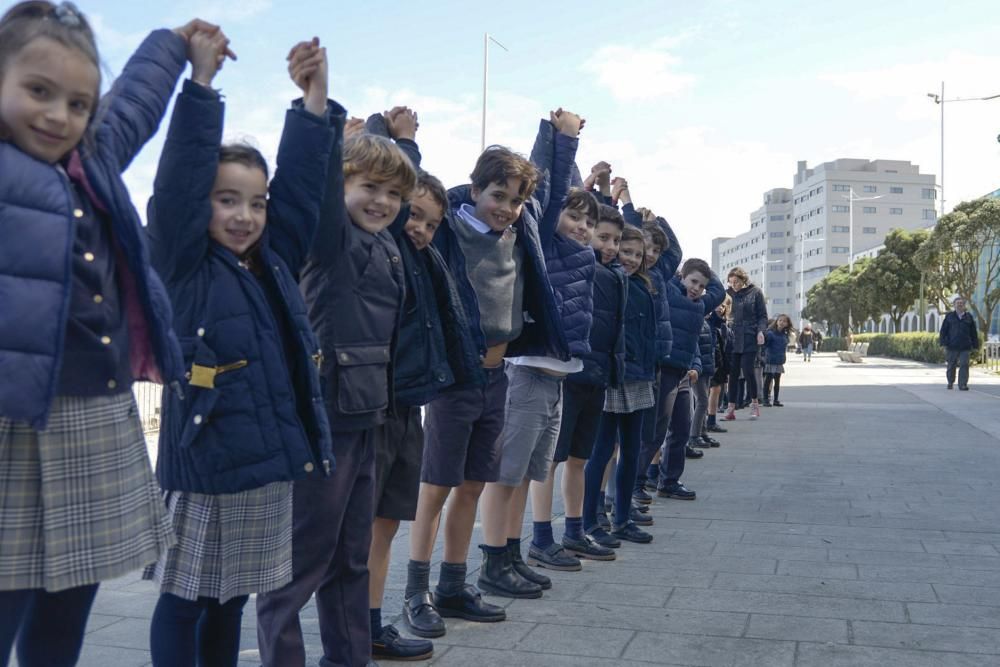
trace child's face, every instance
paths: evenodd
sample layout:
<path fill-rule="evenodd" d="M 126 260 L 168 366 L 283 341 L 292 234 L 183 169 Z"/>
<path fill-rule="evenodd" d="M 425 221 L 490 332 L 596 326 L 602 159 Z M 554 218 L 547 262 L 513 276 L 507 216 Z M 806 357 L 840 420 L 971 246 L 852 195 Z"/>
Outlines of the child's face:
<path fill-rule="evenodd" d="M 641 267 L 644 256 L 644 244 L 637 240 L 630 240 L 621 243 L 618 257 L 627 275 L 631 276 Z"/>
<path fill-rule="evenodd" d="M 491 183 L 487 188 L 480 190 L 474 184 L 470 192 L 475 205 L 475 217 L 490 227 L 493 231 L 502 232 L 515 222 L 520 217 L 525 199 L 520 193 L 524 184 L 520 179 L 507 179 L 503 184 Z"/>
<path fill-rule="evenodd" d="M 38 37 L 30 42 L 19 52 L 11 56 L 0 85 L 0 132 L 20 149 L 31 156 L 49 163 L 57 162 L 70 152 L 82 139 L 97 101 L 95 97 L 99 84 L 99 71 L 86 55 L 46 37 Z"/>
<path fill-rule="evenodd" d="M 600 255 L 602 264 L 607 264 L 611 262 L 618 256 L 622 233 L 622 229 L 613 223 L 602 222 L 597 224 L 592 238 L 590 244 Z"/>
<path fill-rule="evenodd" d="M 410 204 L 410 216 L 405 225 L 404 230 L 419 251 L 429 246 L 444 215 L 442 207 L 426 189 L 418 189 Z"/>
<path fill-rule="evenodd" d="M 655 266 L 662 253 L 662 247 L 659 245 L 652 242 L 651 238 L 647 236 L 646 239 L 646 249 L 645 258 L 647 267 L 651 267 Z"/>
<path fill-rule="evenodd" d="M 354 224 L 365 231 L 374 234 L 379 232 L 391 224 L 401 209 L 403 202 L 401 185 L 396 180 L 384 181 L 373 180 L 367 173 L 352 174 L 344 183 L 345 203 L 349 216 Z"/>
<path fill-rule="evenodd" d="M 234 162 L 220 163 L 211 195 L 212 216 L 209 226 L 209 234 L 212 239 L 238 256 L 243 256 L 259 239 L 266 224 L 267 196 L 267 183 L 265 174 L 261 169 Z"/>
<path fill-rule="evenodd" d="M 786 316 L 782 316 L 778 318 L 777 327 L 779 331 L 783 331 L 790 327 L 790 319 Z"/>
<path fill-rule="evenodd" d="M 594 232 L 594 221 L 583 211 L 571 208 L 565 208 L 561 211 L 557 226 L 557 233 L 574 240 L 583 245 L 589 245 Z"/>
<path fill-rule="evenodd" d="M 730 276 L 728 279 L 728 283 L 733 290 L 738 291 L 745 287 L 745 283 L 739 277 L 735 276 Z"/>
<path fill-rule="evenodd" d="M 697 300 L 703 295 L 708 281 L 707 277 L 699 271 L 693 271 L 681 279 L 686 289 L 688 298 L 692 300 Z"/>

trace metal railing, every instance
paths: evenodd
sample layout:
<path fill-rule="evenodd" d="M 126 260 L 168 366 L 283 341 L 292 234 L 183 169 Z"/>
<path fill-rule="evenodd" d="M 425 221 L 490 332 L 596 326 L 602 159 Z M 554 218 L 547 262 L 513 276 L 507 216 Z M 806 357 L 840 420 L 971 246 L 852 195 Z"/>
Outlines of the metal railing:
<path fill-rule="evenodd" d="M 159 431 L 160 427 L 162 386 L 158 384 L 145 382 L 137 382 L 133 384 L 133 389 L 139 410 L 144 433 L 155 433 Z"/>
<path fill-rule="evenodd" d="M 983 345 L 981 361 L 986 368 L 994 373 L 1000 371 L 1000 342 L 988 342 Z"/>

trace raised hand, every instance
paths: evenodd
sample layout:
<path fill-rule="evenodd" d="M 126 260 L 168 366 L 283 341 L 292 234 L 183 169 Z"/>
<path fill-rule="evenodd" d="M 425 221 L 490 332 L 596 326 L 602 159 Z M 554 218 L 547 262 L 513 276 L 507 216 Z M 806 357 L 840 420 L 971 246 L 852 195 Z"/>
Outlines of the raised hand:
<path fill-rule="evenodd" d="M 192 66 L 192 81 L 206 87 L 210 87 L 214 78 L 223 65 L 229 51 L 229 40 L 223 32 L 217 27 L 210 31 L 199 30 L 194 32 L 188 41 L 187 54 Z"/>
<path fill-rule="evenodd" d="M 576 138 L 585 125 L 585 120 L 575 113 L 560 108 L 550 113 L 550 121 L 557 131 L 569 137 Z"/>
<path fill-rule="evenodd" d="M 627 180 L 621 177 L 616 177 L 611 182 L 611 196 L 613 204 L 617 205 L 620 202 L 624 204 L 628 204 L 632 203 Z"/>
<path fill-rule="evenodd" d="M 321 115 L 325 112 L 326 106 L 328 86 L 328 65 L 326 49 L 320 45 L 319 38 L 315 37 L 311 40 L 297 43 L 290 51 L 287 57 L 289 74 L 292 80 L 303 92 L 303 99 L 306 110 L 316 115 Z"/>
<path fill-rule="evenodd" d="M 347 141 L 356 136 L 363 134 L 365 131 L 365 120 L 357 117 L 350 117 L 345 123 L 343 134 L 344 141 Z"/>
<path fill-rule="evenodd" d="M 397 106 L 392 109 L 383 113 L 383 114 L 389 134 L 395 140 L 403 139 L 414 140 L 419 126 L 418 117 L 417 113 L 405 106 Z"/>
<path fill-rule="evenodd" d="M 584 181 L 584 189 L 589 191 L 595 188 L 595 186 L 601 186 L 605 183 L 609 182 L 611 170 L 611 165 L 605 161 L 600 161 L 592 167 L 591 172 Z"/>

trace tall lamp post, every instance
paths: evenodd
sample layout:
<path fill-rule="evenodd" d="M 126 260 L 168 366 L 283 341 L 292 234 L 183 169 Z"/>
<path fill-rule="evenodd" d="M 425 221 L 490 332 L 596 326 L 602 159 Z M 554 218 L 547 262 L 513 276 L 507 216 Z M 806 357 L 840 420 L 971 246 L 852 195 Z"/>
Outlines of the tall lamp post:
<path fill-rule="evenodd" d="M 825 242 L 825 238 L 813 239 L 806 239 L 801 232 L 799 236 L 800 244 L 800 285 L 799 289 L 800 293 L 799 307 L 800 323 L 800 331 L 804 326 L 804 310 L 806 306 L 806 292 L 804 288 L 804 266 L 806 254 L 805 253 L 805 245 L 808 243 L 816 243 Z"/>
<path fill-rule="evenodd" d="M 939 186 L 941 193 L 941 204 L 940 216 L 945 215 L 944 176 L 945 157 L 944 154 L 944 117 L 945 103 L 956 102 L 985 101 L 1000 98 L 1000 94 L 982 97 L 970 98 L 961 98 L 945 99 L 945 94 L 944 83 L 942 80 L 940 94 L 932 93 L 927 93 L 927 97 L 931 98 L 940 108 L 940 171 Z"/>
<path fill-rule="evenodd" d="M 489 44 L 492 42 L 500 47 L 505 51 L 510 51 L 506 47 L 487 33 L 484 33 L 484 56 L 482 113 L 481 134 L 481 152 L 485 150 L 486 144 L 487 108 L 488 84 L 489 62 Z"/>

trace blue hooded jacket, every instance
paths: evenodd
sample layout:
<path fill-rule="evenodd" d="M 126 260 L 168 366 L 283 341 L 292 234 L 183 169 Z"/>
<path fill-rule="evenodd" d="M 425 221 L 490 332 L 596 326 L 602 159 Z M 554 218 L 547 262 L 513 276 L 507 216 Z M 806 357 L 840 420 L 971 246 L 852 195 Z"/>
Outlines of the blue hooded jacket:
<path fill-rule="evenodd" d="M 710 277 L 704 293 L 696 302 L 687 297 L 687 290 L 679 276 L 674 276 L 667 284 L 667 297 L 669 301 L 674 339 L 671 353 L 665 365 L 686 370 L 692 368 L 694 358 L 699 355 L 699 342 L 706 311 L 715 309 L 725 299 L 725 289 L 714 273 Z"/>
<path fill-rule="evenodd" d="M 787 350 L 789 337 L 787 333 L 781 332 L 771 328 L 768 328 L 765 334 L 765 363 L 771 365 L 778 365 L 786 363 Z"/>
<path fill-rule="evenodd" d="M 213 494 L 238 492 L 272 483 L 329 474 L 333 460 L 330 428 L 320 388 L 319 367 L 322 357 L 294 277 L 303 263 L 316 230 L 334 132 L 327 117 L 316 117 L 299 107 L 287 112 L 274 178 L 268 187 L 267 224 L 255 248 L 245 261 L 208 236 L 213 213 L 212 194 L 218 170 L 225 108 L 217 92 L 187 80 L 176 102 L 148 208 L 148 230 L 153 264 L 163 277 L 175 308 L 175 322 L 188 370 L 183 396 L 165 392 L 157 474 L 162 489 Z M 330 113 L 342 115 L 344 110 L 331 103 Z"/>
<path fill-rule="evenodd" d="M 534 192 L 542 211 L 538 227 L 550 282 L 558 302 L 564 331 L 571 354 L 579 358 L 590 352 L 589 335 L 593 320 L 593 284 L 596 272 L 595 254 L 592 249 L 556 232 L 562 207 L 569 190 L 578 141 L 557 131 L 549 121 L 542 120 L 531 155 L 531 161 L 540 171 L 539 185 Z"/>
<path fill-rule="evenodd" d="M 59 380 L 72 284 L 71 263 L 75 235 L 73 189 L 60 167 L 37 160 L 7 142 L 0 142 L 0 277 L 0 377 L 0 416 L 26 421 L 36 430 L 45 429 Z M 165 288 L 150 266 L 144 231 L 121 175 L 160 124 L 177 80 L 186 65 L 184 40 L 169 30 L 157 30 L 144 40 L 100 104 L 93 149 L 79 148 L 87 183 L 108 212 L 129 334 L 130 365 L 133 379 L 167 383 L 177 392 L 184 372 L 180 346 L 171 328 L 172 314 Z"/>
<path fill-rule="evenodd" d="M 625 359 L 626 355 L 625 324 L 629 282 L 620 264 L 616 261 L 606 265 L 602 265 L 595 250 L 596 274 L 593 286 L 593 322 L 590 332 L 590 352 L 581 356 L 585 367 L 582 371 L 568 376 L 567 381 L 606 387 L 620 387 L 625 378 Z"/>

